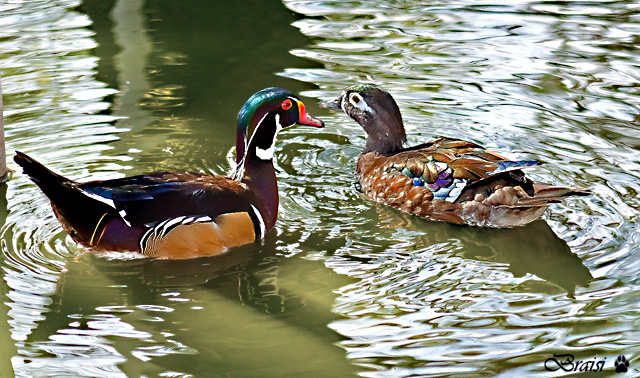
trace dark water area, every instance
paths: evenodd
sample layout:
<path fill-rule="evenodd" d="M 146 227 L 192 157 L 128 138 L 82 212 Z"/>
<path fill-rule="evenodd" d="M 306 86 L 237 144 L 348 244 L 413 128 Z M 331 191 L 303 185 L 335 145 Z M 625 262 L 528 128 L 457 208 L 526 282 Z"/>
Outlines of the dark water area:
<path fill-rule="evenodd" d="M 248 245 L 216 257 L 179 261 L 150 260 L 131 254 L 92 254 L 81 249 L 63 232 L 46 199 L 18 170 L 0 189 L 1 260 L 0 376 L 30 377 L 410 377 L 489 377 L 640 376 L 640 234 L 638 225 L 640 161 L 640 6 L 631 1 L 535 2 L 300 1 L 223 3 L 215 2 L 57 0 L 52 2 L 7 2 L 0 4 L 0 58 L 8 156 L 14 149 L 29 153 L 57 172 L 79 181 L 115 178 L 161 170 L 187 170 L 226 174 L 234 162 L 235 122 L 240 107 L 251 94 L 265 87 L 280 86 L 300 94 L 309 112 L 325 120 L 326 129 L 296 128 L 282 132 L 276 146 L 276 170 L 280 193 L 280 211 L 276 229 L 259 245 Z M 437 136 L 458 137 L 484 145 L 512 158 L 544 161 L 529 171 L 533 178 L 558 184 L 591 188 L 593 196 L 570 199 L 547 210 L 542 219 L 524 227 L 502 231 L 429 222 L 364 200 L 354 176 L 355 162 L 364 146 L 364 132 L 348 117 L 320 109 L 317 102 L 337 96 L 346 85 L 367 81 L 377 83 L 392 93 L 401 108 L 410 146 Z M 558 364 L 573 355 L 573 366 Z"/>

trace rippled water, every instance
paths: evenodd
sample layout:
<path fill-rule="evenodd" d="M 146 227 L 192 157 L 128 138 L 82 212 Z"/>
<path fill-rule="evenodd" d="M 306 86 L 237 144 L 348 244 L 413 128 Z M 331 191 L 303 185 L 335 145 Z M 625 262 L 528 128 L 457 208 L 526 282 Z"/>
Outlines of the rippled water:
<path fill-rule="evenodd" d="M 221 257 L 172 262 L 83 253 L 62 231 L 44 197 L 18 172 L 3 189 L 2 270 L 6 308 L 0 312 L 0 374 L 24 376 L 360 376 L 371 377 L 438 376 L 570 376 L 570 371 L 546 371 L 544 362 L 555 354 L 574 354 L 575 360 L 603 362 L 602 376 L 616 376 L 614 361 L 620 354 L 630 361 L 628 376 L 640 375 L 639 246 L 640 104 L 640 6 L 632 2 L 612 1 L 497 2 L 327 1 L 244 2 L 240 4 L 205 4 L 200 1 L 61 1 L 0 4 L 0 66 L 5 106 L 7 149 L 27 151 L 57 171 L 77 180 L 102 179 L 166 169 L 226 172 L 232 159 L 236 111 L 255 90 L 276 84 L 304 94 L 308 109 L 329 125 L 324 130 L 295 129 L 282 133 L 276 153 L 281 202 L 277 228 L 261 246 L 247 246 Z M 401 107 L 411 145 L 438 135 L 466 138 L 516 158 L 543 160 L 545 164 L 530 171 L 534 177 L 560 184 L 591 188 L 593 195 L 552 206 L 541 221 L 514 230 L 486 230 L 428 222 L 366 201 L 359 193 L 353 171 L 365 139 L 362 130 L 344 115 L 321 113 L 315 102 L 337 96 L 346 85 L 363 81 L 378 83 L 391 92 Z"/>

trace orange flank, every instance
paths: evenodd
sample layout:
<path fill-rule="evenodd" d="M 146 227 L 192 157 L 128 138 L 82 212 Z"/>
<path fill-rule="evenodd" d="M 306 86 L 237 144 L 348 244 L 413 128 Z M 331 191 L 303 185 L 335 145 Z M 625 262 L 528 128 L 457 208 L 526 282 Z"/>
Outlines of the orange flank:
<path fill-rule="evenodd" d="M 183 259 L 221 254 L 230 248 L 246 244 L 255 241 L 254 223 L 248 213 L 244 212 L 222 214 L 215 218 L 215 222 L 199 223 L 178 226 L 173 229 L 165 236 L 159 239 L 150 239 L 145 247 L 144 254 L 153 257 L 167 259 Z"/>

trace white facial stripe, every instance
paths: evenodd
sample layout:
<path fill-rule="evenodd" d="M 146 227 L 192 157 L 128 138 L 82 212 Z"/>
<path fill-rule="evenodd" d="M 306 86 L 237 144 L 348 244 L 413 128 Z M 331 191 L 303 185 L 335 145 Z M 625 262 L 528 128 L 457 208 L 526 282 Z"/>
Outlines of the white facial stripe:
<path fill-rule="evenodd" d="M 361 101 L 358 105 L 358 107 L 368 113 L 370 113 L 372 114 L 376 112 L 363 101 Z"/>
<path fill-rule="evenodd" d="M 248 146 L 250 145 L 258 127 L 261 125 L 265 118 L 269 113 L 266 113 L 261 119 L 256 126 L 254 132 L 248 141 L 245 134 L 245 145 L 244 154 L 241 160 L 237 165 L 233 173 L 233 176 L 236 181 L 241 181 L 244 174 L 244 168 L 246 157 L 248 153 Z"/>
<path fill-rule="evenodd" d="M 346 91 L 343 91 L 342 96 L 341 107 L 344 113 L 348 114 L 346 110 L 346 104 L 347 98 L 346 93 L 347 95 Z"/>
<path fill-rule="evenodd" d="M 352 92 L 349 96 L 349 101 L 353 106 L 358 108 L 362 110 L 367 113 L 374 113 L 374 110 L 366 104 L 363 97 L 359 94 L 355 92 Z M 359 100 L 358 102 L 354 101 L 354 99 Z"/>
<path fill-rule="evenodd" d="M 265 231 L 266 229 L 264 221 L 262 216 L 258 209 L 252 204 L 251 207 L 254 212 L 255 215 L 259 222 L 260 234 L 257 239 L 262 239 L 265 235 Z"/>
<path fill-rule="evenodd" d="M 251 143 L 253 139 L 256 134 L 258 129 L 264 120 L 268 115 L 270 113 L 265 113 L 265 114 L 260 120 L 257 124 L 248 142 L 247 141 L 245 138 L 245 156 L 247 155 L 248 151 L 248 147 Z M 244 161 L 244 156 L 243 159 Z"/>
<path fill-rule="evenodd" d="M 280 123 L 280 118 L 279 114 L 275 114 L 276 129 L 272 143 L 270 147 L 266 149 L 262 149 L 256 146 L 256 155 L 259 159 L 264 160 L 272 160 L 274 155 L 275 145 L 277 134 L 281 131 L 283 127 Z M 255 130 L 254 133 L 255 136 Z"/>

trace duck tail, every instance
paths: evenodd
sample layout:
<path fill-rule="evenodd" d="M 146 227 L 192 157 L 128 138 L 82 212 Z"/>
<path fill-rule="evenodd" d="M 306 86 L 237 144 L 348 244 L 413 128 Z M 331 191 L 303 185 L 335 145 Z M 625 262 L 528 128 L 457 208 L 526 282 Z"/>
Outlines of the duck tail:
<path fill-rule="evenodd" d="M 534 185 L 535 191 L 534 198 L 545 199 L 550 202 L 558 202 L 562 199 L 569 196 L 586 196 L 591 195 L 591 191 L 589 189 L 581 188 L 569 187 L 565 187 L 555 186 L 547 183 L 535 182 Z"/>
<path fill-rule="evenodd" d="M 17 151 L 14 160 L 50 200 L 55 214 L 65 230 L 78 242 L 88 246 L 92 245 L 99 227 L 103 227 L 108 218 L 115 216 L 115 209 L 109 206 L 103 201 L 92 197 L 82 190 L 77 183 L 63 176 L 53 172 L 34 159 L 23 153 Z"/>
<path fill-rule="evenodd" d="M 29 176 L 32 181 L 41 189 L 48 198 L 54 201 L 63 193 L 68 191 L 70 189 L 69 185 L 74 183 L 74 182 L 62 176 L 51 171 L 38 161 L 23 153 L 16 151 L 16 155 L 14 157 L 14 161 L 23 168 L 23 173 Z"/>
<path fill-rule="evenodd" d="M 554 186 L 546 183 L 535 182 L 534 184 L 535 192 L 533 196 L 527 197 L 520 197 L 516 203 L 511 207 L 537 207 L 535 206 L 545 207 L 553 203 L 560 203 L 565 198 L 571 196 L 587 196 L 591 194 L 590 190 L 582 188 Z"/>

